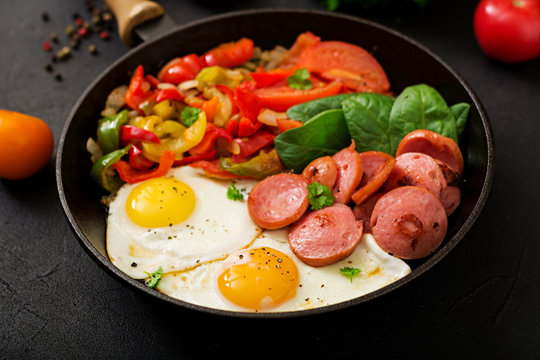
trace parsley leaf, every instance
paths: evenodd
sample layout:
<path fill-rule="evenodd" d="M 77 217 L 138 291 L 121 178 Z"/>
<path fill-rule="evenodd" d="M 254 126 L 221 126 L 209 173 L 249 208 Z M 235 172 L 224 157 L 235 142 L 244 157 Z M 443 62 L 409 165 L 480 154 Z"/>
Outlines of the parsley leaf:
<path fill-rule="evenodd" d="M 154 273 L 150 273 L 146 272 L 145 273 L 150 276 L 145 282 L 146 285 L 151 288 L 155 288 L 157 286 L 161 279 L 163 274 L 163 270 L 161 266 L 159 266 L 159 267 Z"/>
<path fill-rule="evenodd" d="M 340 268 L 340 272 L 345 276 L 349 277 L 352 284 L 353 277 L 359 274 L 360 274 L 361 270 L 362 269 L 349 267 L 343 267 L 345 268 Z"/>
<path fill-rule="evenodd" d="M 187 106 L 182 110 L 181 115 L 181 121 L 184 126 L 189 127 L 197 120 L 200 113 L 201 113 L 201 109 L 193 107 Z"/>
<path fill-rule="evenodd" d="M 308 199 L 312 210 L 318 210 L 322 209 L 331 205 L 335 202 L 335 199 L 332 192 L 328 187 L 317 182 L 313 182 L 307 186 L 308 194 Z"/>
<path fill-rule="evenodd" d="M 309 79 L 310 75 L 309 71 L 305 68 L 295 70 L 294 74 L 288 77 L 287 80 L 290 88 L 301 90 L 308 90 L 312 88 L 313 84 Z"/>
<path fill-rule="evenodd" d="M 236 187 L 234 183 L 231 183 L 231 184 L 227 190 L 227 198 L 234 201 L 239 201 L 244 199 L 244 197 L 240 190 L 237 188 Z"/>

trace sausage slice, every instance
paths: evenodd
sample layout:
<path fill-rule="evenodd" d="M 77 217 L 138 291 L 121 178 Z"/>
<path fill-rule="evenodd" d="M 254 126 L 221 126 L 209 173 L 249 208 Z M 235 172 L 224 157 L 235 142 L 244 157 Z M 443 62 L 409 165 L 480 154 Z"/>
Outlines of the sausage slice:
<path fill-rule="evenodd" d="M 302 175 L 307 179 L 308 183 L 318 182 L 319 183 L 326 186 L 330 189 L 334 187 L 338 173 L 338 168 L 336 163 L 334 159 L 330 156 L 325 156 L 316 159 L 309 163 L 307 167 L 303 170 Z"/>
<path fill-rule="evenodd" d="M 378 191 L 380 187 L 384 184 L 390 175 L 395 164 L 395 160 L 392 156 L 380 151 L 368 151 L 360 153 L 360 156 L 362 160 L 364 173 L 358 189 L 352 194 L 352 199 L 356 204 L 360 204 L 370 197 L 373 194 Z"/>
<path fill-rule="evenodd" d="M 417 186 L 422 187 L 432 192 L 439 200 L 442 192 L 446 190 L 447 185 L 446 180 L 439 166 L 432 157 L 423 153 L 412 153 L 406 153 L 396 157 L 396 163 L 388 179 L 383 188 L 385 191 L 389 191 L 400 186 Z"/>
<path fill-rule="evenodd" d="M 289 225 L 299 219 L 307 209 L 309 205 L 307 185 L 307 180 L 301 175 L 290 174 L 279 174 L 268 177 L 258 183 L 252 190 L 249 195 L 247 203 L 249 214 L 254 223 L 263 228 L 270 229 L 277 229 Z"/>
<path fill-rule="evenodd" d="M 335 202 L 344 204 L 348 204 L 350 202 L 352 194 L 359 185 L 363 175 L 363 164 L 359 153 L 355 149 L 355 142 L 353 140 L 350 146 L 340 151 L 333 155 L 333 159 L 336 161 L 338 171 L 335 185 L 332 191 L 335 198 Z"/>
<path fill-rule="evenodd" d="M 387 193 L 377 201 L 371 217 L 371 227 L 376 241 L 383 250 L 401 259 L 416 259 L 424 257 L 433 252 L 442 242 L 446 234 L 448 224 L 445 209 L 440 200 L 429 191 L 423 188 L 414 186 L 402 186 Z"/>
<path fill-rule="evenodd" d="M 299 259 L 310 266 L 319 267 L 335 263 L 344 259 L 352 253 L 358 244 L 361 238 L 363 230 L 362 221 L 357 221 L 350 207 L 343 204 L 336 203 L 331 206 L 315 211 L 310 212 L 305 215 L 298 221 L 291 226 L 288 239 L 290 248 Z"/>
<path fill-rule="evenodd" d="M 376 193 L 371 196 L 366 200 L 360 204 L 353 207 L 353 212 L 357 220 L 363 221 L 363 233 L 372 233 L 370 222 L 371 217 L 372 213 L 377 201 L 385 194 L 381 192 L 380 193 Z"/>
<path fill-rule="evenodd" d="M 464 159 L 459 147 L 453 139 L 444 136 L 432 131 L 423 129 L 419 129 L 411 132 L 404 137 L 398 146 L 396 157 L 402 154 L 410 152 L 419 152 L 427 154 L 446 163 L 461 175 L 463 173 L 464 163 Z"/>

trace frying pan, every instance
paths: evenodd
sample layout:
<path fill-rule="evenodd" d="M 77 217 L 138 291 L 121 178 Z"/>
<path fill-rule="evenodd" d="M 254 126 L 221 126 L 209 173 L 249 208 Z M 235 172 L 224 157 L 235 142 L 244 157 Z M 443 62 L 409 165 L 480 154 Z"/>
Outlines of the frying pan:
<path fill-rule="evenodd" d="M 332 311 L 373 301 L 415 280 L 435 266 L 463 239 L 478 217 L 487 199 L 494 172 L 494 147 L 491 126 L 480 101 L 465 80 L 436 55 L 415 41 L 391 29 L 366 20 L 345 15 L 321 11 L 269 9 L 227 13 L 171 28 L 167 32 L 137 46 L 107 68 L 85 91 L 75 105 L 68 118 L 59 141 L 56 165 L 57 186 L 61 203 L 68 221 L 81 245 L 96 262 L 115 278 L 140 292 L 181 307 L 207 313 L 241 317 L 288 317 L 309 315 Z M 427 258 L 409 262 L 412 273 L 382 289 L 342 303 L 309 310 L 279 313 L 254 313 L 225 311 L 207 308 L 174 299 L 146 286 L 143 282 L 130 278 L 112 265 L 108 258 L 105 245 L 106 211 L 99 199 L 105 194 L 90 178 L 91 160 L 85 148 L 87 138 L 95 136 L 97 123 L 109 92 L 115 87 L 129 82 L 129 73 L 142 63 L 147 73 L 156 73 L 165 60 L 191 53 L 201 53 L 221 43 L 247 36 L 264 49 L 269 49 L 278 44 L 290 47 L 297 35 L 308 30 L 326 40 L 340 40 L 357 44 L 372 52 L 386 71 L 394 92 L 398 93 L 408 85 L 426 83 L 436 88 L 449 104 L 468 102 L 471 106 L 468 123 L 460 144 L 465 160 L 465 171 L 463 177 L 463 196 L 461 204 L 450 218 L 446 239 L 436 252 Z M 130 23 L 131 29 L 137 25 Z M 125 27 L 119 22 L 119 28 Z"/>

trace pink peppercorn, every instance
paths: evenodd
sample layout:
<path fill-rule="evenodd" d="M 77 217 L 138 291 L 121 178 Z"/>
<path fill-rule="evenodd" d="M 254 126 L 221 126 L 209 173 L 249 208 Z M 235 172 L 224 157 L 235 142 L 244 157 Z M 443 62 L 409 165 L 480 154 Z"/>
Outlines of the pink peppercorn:
<path fill-rule="evenodd" d="M 49 41 L 44 41 L 42 44 L 42 49 L 46 51 L 50 51 L 52 48 L 51 42 Z"/>

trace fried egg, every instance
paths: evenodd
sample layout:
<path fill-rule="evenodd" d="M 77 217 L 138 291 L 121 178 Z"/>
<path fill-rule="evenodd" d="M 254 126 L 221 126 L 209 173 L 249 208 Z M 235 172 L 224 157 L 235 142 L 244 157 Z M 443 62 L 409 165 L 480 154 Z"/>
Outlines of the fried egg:
<path fill-rule="evenodd" d="M 234 311 L 278 312 L 304 310 L 334 304 L 355 298 L 384 287 L 410 273 L 411 269 L 405 262 L 386 253 L 379 247 L 371 234 L 364 234 L 359 244 L 351 256 L 337 263 L 323 267 L 311 267 L 298 260 L 289 248 L 287 239 L 288 229 L 266 231 L 256 237 L 255 241 L 246 248 L 233 253 L 226 259 L 203 264 L 191 270 L 170 273 L 163 276 L 158 286 L 158 290 L 172 297 L 191 303 L 211 308 Z M 357 275 L 350 277 L 344 276 L 340 270 L 348 267 L 361 270 Z"/>
<path fill-rule="evenodd" d="M 111 262 L 130 277 L 137 279 L 147 278 L 149 273 L 153 273 L 161 266 L 164 273 L 188 270 L 205 263 L 225 258 L 233 252 L 249 245 L 263 231 L 250 220 L 245 201 L 233 201 L 227 198 L 227 192 L 230 182 L 207 178 L 199 169 L 186 166 L 171 169 L 165 177 L 156 178 L 134 184 L 126 184 L 120 188 L 115 198 L 110 204 L 107 222 L 107 249 Z M 236 187 L 244 192 L 245 198 L 256 182 L 249 180 L 235 180 Z"/>

